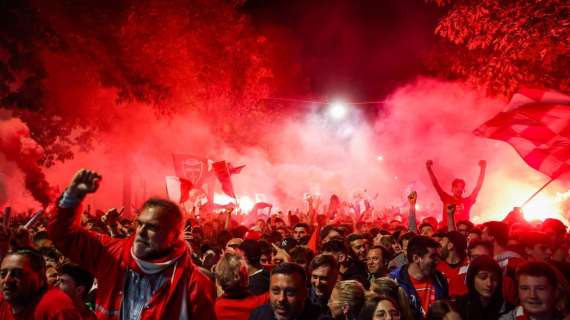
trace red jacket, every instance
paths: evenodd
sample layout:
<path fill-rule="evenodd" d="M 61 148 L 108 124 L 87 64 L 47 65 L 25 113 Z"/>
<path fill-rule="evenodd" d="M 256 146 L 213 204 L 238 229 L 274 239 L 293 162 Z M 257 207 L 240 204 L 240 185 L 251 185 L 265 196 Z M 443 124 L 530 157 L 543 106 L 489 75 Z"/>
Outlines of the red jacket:
<path fill-rule="evenodd" d="M 217 318 L 220 320 L 247 320 L 251 312 L 256 308 L 268 302 L 269 298 L 269 293 L 256 296 L 252 295 L 240 297 L 231 297 L 224 295 L 220 297 L 216 300 L 215 307 Z"/>
<path fill-rule="evenodd" d="M 133 237 L 126 239 L 119 239 L 88 231 L 80 226 L 79 215 L 79 209 L 71 209 L 57 208 L 50 218 L 48 229 L 51 238 L 58 249 L 66 256 L 94 275 L 98 283 L 95 312 L 99 319 L 118 319 L 120 312 L 126 277 L 126 270 L 136 264 L 133 260 L 130 253 Z M 179 319 L 182 309 L 193 319 L 215 319 L 214 303 L 216 295 L 215 285 L 191 262 L 191 254 L 188 247 L 179 259 L 170 280 L 155 292 L 141 313 L 140 319 Z"/>
<path fill-rule="evenodd" d="M 65 320 L 81 320 L 80 314 L 69 297 L 62 291 L 58 289 L 49 289 L 42 294 L 37 301 L 33 301 L 20 313 L 16 315 L 12 315 L 12 307 L 3 297 L 0 293 L 0 319 L 3 320 Z"/>

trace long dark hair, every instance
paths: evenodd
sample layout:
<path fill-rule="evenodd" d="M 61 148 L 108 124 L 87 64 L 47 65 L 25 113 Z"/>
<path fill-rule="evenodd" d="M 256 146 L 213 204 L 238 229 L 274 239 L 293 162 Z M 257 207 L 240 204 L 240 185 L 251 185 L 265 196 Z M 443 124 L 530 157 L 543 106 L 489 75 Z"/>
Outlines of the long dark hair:
<path fill-rule="evenodd" d="M 470 264 L 467 272 L 466 279 L 469 297 L 472 302 L 481 303 L 481 298 L 474 285 L 475 278 L 479 271 L 487 271 L 496 273 L 498 283 L 496 288 L 492 295 L 488 306 L 498 310 L 502 307 L 504 302 L 502 294 L 502 287 L 503 277 L 501 269 L 497 262 L 492 257 L 484 255 L 476 258 Z"/>

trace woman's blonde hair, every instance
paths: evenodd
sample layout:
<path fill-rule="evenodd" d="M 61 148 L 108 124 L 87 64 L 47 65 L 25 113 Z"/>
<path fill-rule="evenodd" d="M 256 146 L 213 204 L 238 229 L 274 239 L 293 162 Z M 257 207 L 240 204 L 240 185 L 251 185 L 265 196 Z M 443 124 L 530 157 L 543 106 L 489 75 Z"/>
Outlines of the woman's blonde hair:
<path fill-rule="evenodd" d="M 243 256 L 237 253 L 225 252 L 215 266 L 215 272 L 216 280 L 224 292 L 240 292 L 245 291 L 248 286 L 248 276 L 247 265 Z"/>

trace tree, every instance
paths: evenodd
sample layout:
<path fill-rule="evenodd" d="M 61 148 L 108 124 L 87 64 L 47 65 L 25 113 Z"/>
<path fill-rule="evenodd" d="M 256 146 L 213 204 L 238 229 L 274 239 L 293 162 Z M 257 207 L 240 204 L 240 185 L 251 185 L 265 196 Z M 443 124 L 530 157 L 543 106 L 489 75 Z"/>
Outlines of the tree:
<path fill-rule="evenodd" d="M 43 164 L 49 166 L 55 162 L 70 159 L 76 146 L 88 149 L 99 133 L 111 130 L 115 120 L 127 116 L 142 104 L 152 106 L 158 117 L 166 117 L 187 110 L 203 115 L 222 138 L 244 142 L 255 139 L 255 135 L 241 131 L 237 128 L 250 127 L 261 118 L 271 118 L 275 114 L 259 100 L 269 95 L 274 85 L 271 61 L 272 49 L 266 38 L 256 32 L 247 19 L 236 7 L 243 3 L 218 0 L 183 1 L 179 0 L 155 1 L 114 0 L 98 1 L 93 0 L 81 1 L 67 0 L 41 1 L 24 0 L 20 1 L 4 1 L 0 6 L 0 107 L 8 109 L 29 127 L 31 136 L 44 148 Z M 103 105 L 92 102 L 104 90 L 114 92 L 115 100 Z"/>
<path fill-rule="evenodd" d="M 549 0 L 541 1 L 511 0 L 507 1 L 485 0 L 429 0 L 440 6 L 447 6 L 449 10 L 436 26 L 435 33 L 441 38 L 429 60 L 432 72 L 450 79 L 463 79 L 477 87 L 485 88 L 490 95 L 509 96 L 522 84 L 526 85 L 552 88 L 564 92 L 570 91 L 570 6 L 566 0 Z"/>

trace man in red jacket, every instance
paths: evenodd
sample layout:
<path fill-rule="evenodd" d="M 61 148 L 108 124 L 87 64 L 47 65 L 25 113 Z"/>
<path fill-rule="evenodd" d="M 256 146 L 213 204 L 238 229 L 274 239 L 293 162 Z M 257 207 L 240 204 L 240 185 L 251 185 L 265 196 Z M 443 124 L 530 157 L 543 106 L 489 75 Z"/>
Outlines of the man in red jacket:
<path fill-rule="evenodd" d="M 5 320 L 14 319 L 77 320 L 81 319 L 80 314 L 69 297 L 62 291 L 58 289 L 48 289 L 45 269 L 46 269 L 45 263 L 40 253 L 30 249 L 20 249 L 7 254 L 2 261 L 0 269 L 0 288 L 3 292 L 0 296 L 0 319 Z"/>
<path fill-rule="evenodd" d="M 188 247 L 182 239 L 183 216 L 178 206 L 171 201 L 153 198 L 146 201 L 136 220 L 137 226 L 135 234 L 127 239 L 118 239 L 88 231 L 80 226 L 80 204 L 85 196 L 97 190 L 101 176 L 95 172 L 87 170 L 79 170 L 59 200 L 57 209 L 50 219 L 48 230 L 57 248 L 73 261 L 96 277 L 98 285 L 95 310 L 98 319 L 214 319 L 215 285 L 191 262 L 191 254 Z"/>

